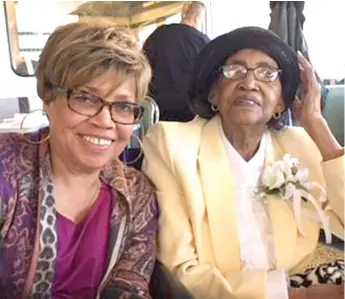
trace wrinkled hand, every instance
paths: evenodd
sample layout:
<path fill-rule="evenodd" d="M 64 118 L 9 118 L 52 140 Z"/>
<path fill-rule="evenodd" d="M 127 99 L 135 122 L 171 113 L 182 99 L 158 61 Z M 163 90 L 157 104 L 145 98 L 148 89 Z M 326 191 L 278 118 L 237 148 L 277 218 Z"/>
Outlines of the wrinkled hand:
<path fill-rule="evenodd" d="M 313 285 L 307 288 L 295 288 L 297 289 L 291 288 L 289 290 L 289 299 L 323 299 L 327 298 L 332 299 L 343 299 L 344 297 L 344 285 L 324 284 L 320 284 L 322 285 Z"/>
<path fill-rule="evenodd" d="M 299 123 L 308 131 L 308 128 L 312 128 L 314 120 L 315 122 L 323 118 L 321 111 L 321 87 L 317 80 L 315 73 L 312 66 L 306 58 L 298 51 L 298 58 L 301 72 L 302 92 L 300 99 L 296 97 L 294 104 L 294 113 Z"/>

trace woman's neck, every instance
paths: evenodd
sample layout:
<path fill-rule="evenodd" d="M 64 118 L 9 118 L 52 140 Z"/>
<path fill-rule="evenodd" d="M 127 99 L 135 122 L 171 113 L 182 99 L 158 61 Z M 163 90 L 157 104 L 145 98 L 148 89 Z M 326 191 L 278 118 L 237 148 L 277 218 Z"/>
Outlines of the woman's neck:
<path fill-rule="evenodd" d="M 244 160 L 248 161 L 251 160 L 257 151 L 260 145 L 260 142 L 266 129 L 265 125 L 259 126 L 261 125 L 249 126 L 237 125 L 227 123 L 229 124 L 222 124 L 223 130 L 225 135 L 227 139 L 241 156 Z"/>
<path fill-rule="evenodd" d="M 57 183 L 71 189 L 79 188 L 86 189 L 93 188 L 94 185 L 98 183 L 99 179 L 99 171 L 94 171 L 86 172 L 73 166 L 72 164 L 66 161 L 56 152 L 53 149 L 51 153 L 52 170 L 52 174 L 54 179 L 54 183 Z"/>
<path fill-rule="evenodd" d="M 59 156 L 56 152 L 52 151 L 51 157 L 52 161 L 52 174 L 54 182 L 54 188 L 55 208 L 63 216 L 76 223 L 80 223 L 84 219 L 95 202 L 96 202 L 101 185 L 101 182 L 99 178 L 99 171 L 96 171 L 87 173 L 71 167 L 66 161 Z"/>

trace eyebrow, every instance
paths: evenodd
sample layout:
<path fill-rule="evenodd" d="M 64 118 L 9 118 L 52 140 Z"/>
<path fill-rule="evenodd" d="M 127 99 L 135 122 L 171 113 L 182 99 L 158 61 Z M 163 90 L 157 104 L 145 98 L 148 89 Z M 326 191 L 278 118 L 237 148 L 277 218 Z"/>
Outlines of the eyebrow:
<path fill-rule="evenodd" d="M 227 62 L 226 65 L 231 64 L 239 64 L 248 67 L 248 65 L 246 61 L 239 59 L 234 59 Z M 255 67 L 265 66 L 273 68 L 277 70 L 280 68 L 278 66 L 274 66 L 270 63 L 263 61 L 256 63 Z"/>
<path fill-rule="evenodd" d="M 97 87 L 87 86 L 89 85 L 85 85 L 81 86 L 77 89 L 82 90 L 93 93 L 96 95 L 97 95 L 101 92 L 100 91 Z"/>
<path fill-rule="evenodd" d="M 106 101 L 103 97 L 98 94 L 99 92 L 100 91 L 96 88 L 88 86 L 83 86 L 76 90 L 78 90 L 84 92 L 89 93 L 94 96 L 100 99 L 109 103 L 117 103 L 115 102 L 124 103 L 132 103 L 132 104 L 136 102 L 135 98 L 133 98 L 126 94 L 120 94 L 116 96 L 116 100 L 110 101 Z"/>

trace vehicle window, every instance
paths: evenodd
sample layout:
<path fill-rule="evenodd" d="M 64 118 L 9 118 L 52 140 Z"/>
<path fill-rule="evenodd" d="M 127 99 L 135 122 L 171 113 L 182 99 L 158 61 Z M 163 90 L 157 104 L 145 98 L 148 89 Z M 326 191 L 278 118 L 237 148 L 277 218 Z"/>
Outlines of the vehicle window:
<path fill-rule="evenodd" d="M 256 26 L 264 28 L 268 28 L 270 21 L 270 10 L 269 1 L 257 1 L 246 0 L 242 1 L 237 1 L 236 4 L 232 1 L 212 1 L 210 11 L 211 9 L 211 17 L 212 21 L 211 25 L 210 36 L 213 38 L 226 33 L 237 28 L 248 26 Z"/>
<path fill-rule="evenodd" d="M 345 49 L 344 36 L 345 18 L 344 20 L 345 3 L 342 1 L 329 2 L 325 1 L 306 1 L 305 3 L 304 14 L 306 18 L 304 26 L 304 33 L 308 45 L 309 55 L 312 63 L 321 78 L 328 84 L 344 84 L 345 70 Z"/>
<path fill-rule="evenodd" d="M 150 34 L 160 25 L 180 22 L 183 5 L 187 5 L 185 1 L 42 1 L 39 8 L 30 1 L 4 1 L 7 23 L 7 28 L 10 45 L 11 61 L 14 72 L 21 76 L 33 76 L 35 68 L 40 54 L 48 38 L 57 26 L 77 21 L 97 18 L 108 19 L 119 25 L 132 27 L 142 44 Z"/>
<path fill-rule="evenodd" d="M 10 46 L 11 61 L 13 70 L 20 76 L 25 76 L 34 75 L 34 70 L 43 47 L 52 31 L 59 25 L 70 23 L 79 20 L 77 15 L 72 14 L 74 7 L 67 5 L 62 2 L 46 1 L 41 3 L 42 7 L 39 9 L 29 1 L 5 1 L 5 7 L 7 22 L 7 27 Z"/>

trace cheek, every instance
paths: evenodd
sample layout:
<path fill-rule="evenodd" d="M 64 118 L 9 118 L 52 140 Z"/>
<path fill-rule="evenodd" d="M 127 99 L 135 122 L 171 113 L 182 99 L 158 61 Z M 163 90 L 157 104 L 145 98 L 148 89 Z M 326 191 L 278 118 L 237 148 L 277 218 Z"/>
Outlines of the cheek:
<path fill-rule="evenodd" d="M 266 101 L 265 110 L 271 112 L 271 111 L 275 111 L 278 106 L 285 107 L 284 102 L 282 97 L 282 93 L 281 89 L 277 87 L 278 88 L 271 89 L 266 91 L 266 97 L 265 95 Z"/>
<path fill-rule="evenodd" d="M 130 141 L 130 139 L 132 135 L 133 131 L 133 127 L 131 126 L 127 127 L 118 127 L 117 130 L 118 141 L 122 143 L 120 144 L 123 144 L 127 145 Z"/>
<path fill-rule="evenodd" d="M 79 137 L 75 136 L 80 132 L 80 128 L 84 128 L 87 122 L 84 116 L 75 115 L 71 115 L 67 112 L 68 113 L 63 113 L 54 115 L 50 122 L 50 129 L 51 137 L 56 140 L 64 147 L 68 147 L 76 145 L 76 143 Z"/>
<path fill-rule="evenodd" d="M 129 145 L 133 130 L 132 128 L 117 128 L 117 140 L 114 147 L 115 155 L 118 156 L 124 151 L 127 145 Z"/>
<path fill-rule="evenodd" d="M 69 109 L 67 105 L 61 100 L 56 100 L 55 102 L 51 104 L 51 107 L 49 107 L 48 114 L 49 119 L 51 128 L 56 130 L 59 131 L 63 131 L 67 129 L 73 129 L 87 120 L 87 117 L 77 114 Z"/>
<path fill-rule="evenodd" d="M 230 100 L 232 93 L 233 95 L 234 88 L 231 83 L 221 80 L 216 90 L 217 90 L 216 95 L 215 93 L 216 101 L 218 106 L 223 107 L 227 106 L 229 103 L 229 98 Z"/>

